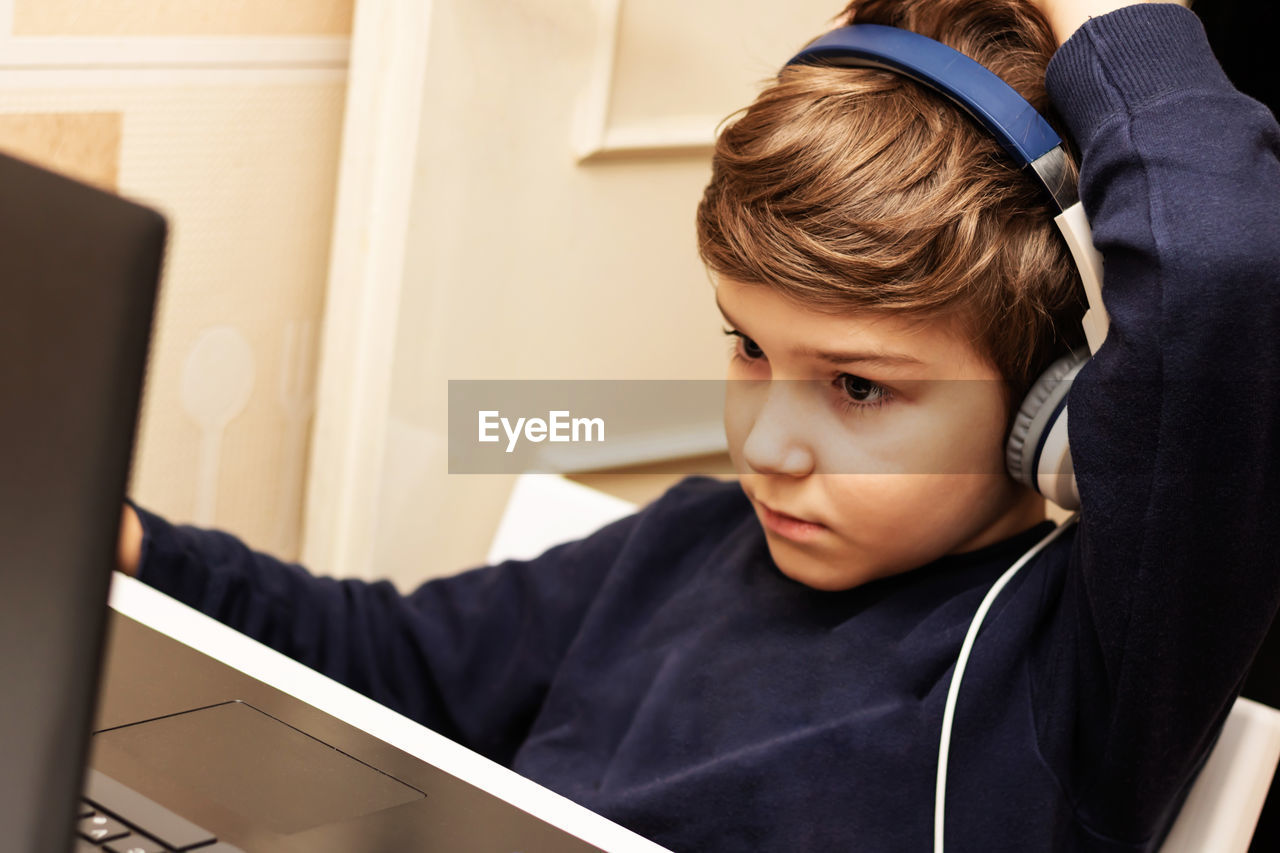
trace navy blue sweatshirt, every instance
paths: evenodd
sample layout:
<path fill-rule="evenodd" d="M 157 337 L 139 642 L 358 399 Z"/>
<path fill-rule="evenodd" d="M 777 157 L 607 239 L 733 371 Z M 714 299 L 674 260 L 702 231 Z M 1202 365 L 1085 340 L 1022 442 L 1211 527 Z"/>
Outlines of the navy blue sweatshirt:
<path fill-rule="evenodd" d="M 1082 150 L 1082 197 L 1103 255 L 1111 334 L 1070 390 L 1070 432 L 1083 506 L 1081 524 L 1052 543 L 996 600 L 975 648 L 957 708 L 947 805 L 947 847 L 953 851 L 1155 850 L 1214 739 L 1280 601 L 1278 451 L 1280 440 L 1280 130 L 1266 108 L 1236 92 L 1219 69 L 1195 15 L 1176 5 L 1133 6 L 1087 22 L 1056 54 L 1047 72 L 1051 95 Z M 947 688 L 969 620 L 994 579 L 1052 526 L 1047 522 L 997 544 L 842 592 L 816 592 L 778 572 L 750 505 L 736 484 L 691 477 L 636 514 L 529 561 L 511 561 L 431 582 L 404 596 L 389 584 L 319 578 L 255 552 L 226 534 L 176 526 L 146 512 L 141 579 L 547 786 L 677 851 L 922 851 L 930 849 L 937 748 Z"/>

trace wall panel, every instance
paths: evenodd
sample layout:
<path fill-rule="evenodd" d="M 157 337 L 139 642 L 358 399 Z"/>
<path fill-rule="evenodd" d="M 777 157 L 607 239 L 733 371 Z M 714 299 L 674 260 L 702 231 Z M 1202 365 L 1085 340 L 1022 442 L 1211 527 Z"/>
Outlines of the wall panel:
<path fill-rule="evenodd" d="M 0 114 L 0 149 L 14 156 L 35 162 L 106 190 L 116 191 L 121 141 L 122 114 L 117 112 L 70 113 Z"/>
<path fill-rule="evenodd" d="M 350 27 L 351 2 L 302 2 L 188 2 L 17 0 L 0 3 L 0 148 L 157 207 L 169 217 L 170 235 L 131 487 L 134 499 L 173 519 L 227 528 L 260 548 L 294 559 L 299 549 L 319 333 L 322 320 L 346 84 L 344 38 Z"/>
<path fill-rule="evenodd" d="M 354 0 L 13 0 L 13 32 L 18 35 L 63 36 L 129 36 L 230 35 L 277 36 L 288 35 L 350 35 Z"/>

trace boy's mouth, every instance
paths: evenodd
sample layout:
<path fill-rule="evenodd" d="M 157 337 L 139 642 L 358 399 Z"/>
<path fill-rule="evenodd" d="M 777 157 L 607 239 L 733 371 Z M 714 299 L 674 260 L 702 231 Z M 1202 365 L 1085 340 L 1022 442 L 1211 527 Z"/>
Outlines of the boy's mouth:
<path fill-rule="evenodd" d="M 772 509 L 761 501 L 759 504 L 762 510 L 763 522 L 766 528 L 786 538 L 797 540 L 803 540 L 808 539 L 827 529 L 825 525 L 800 518 Z"/>

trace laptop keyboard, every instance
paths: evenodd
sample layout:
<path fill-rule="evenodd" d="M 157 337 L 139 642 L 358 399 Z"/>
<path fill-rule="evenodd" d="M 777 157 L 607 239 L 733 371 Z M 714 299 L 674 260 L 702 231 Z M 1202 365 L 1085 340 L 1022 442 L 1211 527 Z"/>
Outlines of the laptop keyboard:
<path fill-rule="evenodd" d="M 214 835 L 148 798 L 91 768 L 88 776 L 84 799 L 78 814 L 78 835 L 75 853 L 172 853 L 176 851 L 195 851 L 199 853 L 244 853 L 238 848 L 218 840 Z"/>

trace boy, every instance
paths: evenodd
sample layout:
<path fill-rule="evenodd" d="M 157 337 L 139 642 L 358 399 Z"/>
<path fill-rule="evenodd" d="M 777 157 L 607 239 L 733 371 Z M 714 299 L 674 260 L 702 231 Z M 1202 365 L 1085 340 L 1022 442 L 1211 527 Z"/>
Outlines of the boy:
<path fill-rule="evenodd" d="M 930 843 L 939 733 L 956 654 L 980 599 L 1013 561 L 1051 532 L 1040 499 L 999 471 L 1009 416 L 1034 372 L 1078 340 L 1074 273 L 1034 186 L 1003 161 L 996 145 L 952 107 L 888 71 L 791 67 L 721 136 L 698 230 L 735 347 L 730 377 L 771 381 L 734 384 L 725 424 L 740 484 L 691 477 L 636 515 L 526 562 L 511 561 L 397 593 L 390 585 L 320 579 L 256 553 L 225 534 L 174 527 L 146 512 L 128 513 L 121 563 L 144 580 L 674 850 L 926 850 Z M 1266 110 L 1231 89 L 1190 11 L 1172 5 L 1042 1 L 1060 49 L 1047 69 L 1048 88 L 1081 152 L 1081 190 L 1105 264 L 1111 335 L 1071 390 L 1071 439 L 1083 509 L 1079 526 L 1062 531 L 998 597 L 969 662 L 952 735 L 945 835 L 951 850 L 1155 850 L 1216 734 L 1280 600 L 1274 448 L 1280 435 L 1276 325 L 1280 317 L 1280 131 Z M 858 0 L 845 16 L 910 28 L 960 47 L 1046 109 L 1042 78 L 1055 41 L 1033 8 L 1017 0 Z"/>

